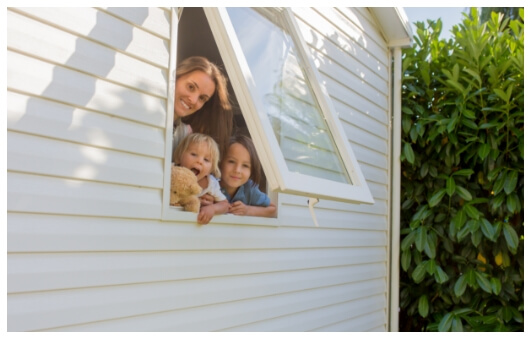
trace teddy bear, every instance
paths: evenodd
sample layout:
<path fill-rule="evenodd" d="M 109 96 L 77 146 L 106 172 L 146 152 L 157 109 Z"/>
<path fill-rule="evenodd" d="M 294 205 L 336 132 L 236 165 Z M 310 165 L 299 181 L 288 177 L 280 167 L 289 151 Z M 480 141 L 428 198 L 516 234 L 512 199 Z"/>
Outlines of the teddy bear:
<path fill-rule="evenodd" d="M 202 187 L 198 184 L 196 175 L 190 170 L 184 167 L 172 164 L 170 195 L 170 206 L 182 206 L 185 211 L 198 212 L 200 208 L 200 201 L 197 195 L 202 191 Z"/>

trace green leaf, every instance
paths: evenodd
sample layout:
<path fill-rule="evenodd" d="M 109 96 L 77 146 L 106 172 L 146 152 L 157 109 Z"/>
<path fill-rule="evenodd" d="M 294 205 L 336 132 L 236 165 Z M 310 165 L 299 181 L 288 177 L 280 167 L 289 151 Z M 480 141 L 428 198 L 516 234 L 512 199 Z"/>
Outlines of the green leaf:
<path fill-rule="evenodd" d="M 458 230 L 465 224 L 466 220 L 466 215 L 464 210 L 462 209 L 458 211 L 453 219 L 453 220 L 455 223 L 455 225 Z"/>
<path fill-rule="evenodd" d="M 420 170 L 420 177 L 423 178 L 428 174 L 429 166 L 430 165 L 426 162 L 427 163 L 423 163 Z"/>
<path fill-rule="evenodd" d="M 428 203 L 430 207 L 433 207 L 439 204 L 442 199 L 445 195 L 446 193 L 446 189 L 440 189 L 429 199 Z"/>
<path fill-rule="evenodd" d="M 418 306 L 419 313 L 424 319 L 428 315 L 429 309 L 429 305 L 428 298 L 426 295 L 422 295 L 419 299 Z"/>
<path fill-rule="evenodd" d="M 456 117 L 452 117 L 447 125 L 447 129 L 448 133 L 452 133 L 455 128 L 456 124 L 457 125 L 459 119 L 456 115 Z"/>
<path fill-rule="evenodd" d="M 519 243 L 518 236 L 516 232 L 513 227 L 509 224 L 505 223 L 504 225 L 503 223 L 503 231 L 506 242 L 509 249 L 512 254 L 516 254 L 518 245 Z"/>
<path fill-rule="evenodd" d="M 470 232 L 469 223 L 467 222 L 464 227 L 460 228 L 458 232 L 457 233 L 457 240 L 459 244 Z"/>
<path fill-rule="evenodd" d="M 465 273 L 465 277 L 467 284 L 467 285 L 472 287 L 476 285 L 476 278 L 475 271 L 473 270 L 468 270 L 466 274 Z"/>
<path fill-rule="evenodd" d="M 446 183 L 446 193 L 451 197 L 455 192 L 455 190 L 456 186 L 455 181 L 452 176 L 451 176 L 447 178 Z"/>
<path fill-rule="evenodd" d="M 424 278 L 426 273 L 426 270 L 427 262 L 423 262 L 417 266 L 414 270 L 412 274 L 412 277 L 415 283 L 418 283 L 425 279 Z"/>
<path fill-rule="evenodd" d="M 427 256 L 431 259 L 435 258 L 436 254 L 436 244 L 437 236 L 434 232 L 430 232 L 427 237 L 426 246 L 425 244 L 424 251 Z"/>
<path fill-rule="evenodd" d="M 404 251 L 407 249 L 409 249 L 412 244 L 414 243 L 416 235 L 416 231 L 412 231 L 402 240 L 401 245 L 401 250 Z"/>
<path fill-rule="evenodd" d="M 470 219 L 478 220 L 480 216 L 480 212 L 472 205 L 467 203 L 463 207 L 468 217 L 472 218 Z"/>
<path fill-rule="evenodd" d="M 501 291 L 502 286 L 501 282 L 498 278 L 494 277 L 491 277 L 490 282 L 491 287 L 492 291 L 495 295 L 499 295 L 499 294 Z"/>
<path fill-rule="evenodd" d="M 477 248 L 478 246 L 481 242 L 483 235 L 482 231 L 478 230 L 476 231 L 471 233 L 471 238 L 473 245 Z"/>
<path fill-rule="evenodd" d="M 481 218 L 480 221 L 481 229 L 484 235 L 490 240 L 494 242 L 495 240 L 496 242 L 496 230 L 488 220 L 484 218 Z"/>
<path fill-rule="evenodd" d="M 512 192 L 513 192 L 516 187 L 518 179 L 518 172 L 513 170 L 514 171 L 510 171 L 505 180 L 504 185 L 504 190 L 507 195 L 508 195 Z"/>
<path fill-rule="evenodd" d="M 459 317 L 455 317 L 452 321 L 452 326 L 451 328 L 452 332 L 463 332 L 463 328 L 461 319 Z"/>
<path fill-rule="evenodd" d="M 408 115 L 414 115 L 414 113 L 409 107 L 403 106 L 402 107 L 402 112 Z"/>
<path fill-rule="evenodd" d="M 452 174 L 454 176 L 469 176 L 475 173 L 474 172 L 472 169 L 462 169 L 457 171 Z"/>
<path fill-rule="evenodd" d="M 508 211 L 512 213 L 519 211 L 519 206 L 520 206 L 518 197 L 515 193 L 511 193 L 507 198 L 506 202 Z"/>
<path fill-rule="evenodd" d="M 406 142 L 404 144 L 403 150 L 404 156 L 405 154 L 406 159 L 409 163 L 413 164 L 415 159 L 415 155 L 410 143 Z"/>
<path fill-rule="evenodd" d="M 478 154 L 481 160 L 483 160 L 487 157 L 489 153 L 491 148 L 490 145 L 486 144 L 482 144 L 479 148 L 478 150 Z"/>
<path fill-rule="evenodd" d="M 493 186 L 493 191 L 495 196 L 496 195 L 501 192 L 504 187 L 506 180 L 506 173 L 505 171 L 500 173 Z"/>
<path fill-rule="evenodd" d="M 500 97 L 504 102 L 508 102 L 510 98 L 509 97 L 505 92 L 500 89 L 493 89 L 494 93 Z"/>
<path fill-rule="evenodd" d="M 426 262 L 426 271 L 429 275 L 433 275 L 435 273 L 437 265 L 436 264 L 435 260 L 431 259 L 427 261 Z"/>
<path fill-rule="evenodd" d="M 465 293 L 467 287 L 467 283 L 465 277 L 465 275 L 461 275 L 457 280 L 454 286 L 454 292 L 457 297 L 459 297 Z"/>
<path fill-rule="evenodd" d="M 454 317 L 453 313 L 449 312 L 451 313 L 447 313 L 441 320 L 438 327 L 438 331 L 441 332 L 447 332 L 450 330 Z"/>
<path fill-rule="evenodd" d="M 409 249 L 409 248 L 404 251 L 402 251 L 400 256 L 401 266 L 403 270 L 403 271 L 407 272 L 411 264 L 411 252 Z"/>
<path fill-rule="evenodd" d="M 459 196 L 463 199 L 467 201 L 471 200 L 472 198 L 472 196 L 470 192 L 466 189 L 461 186 L 456 186 L 456 191 Z"/>
<path fill-rule="evenodd" d="M 418 228 L 416 232 L 415 245 L 418 251 L 423 251 L 424 247 L 425 249 L 427 238 L 427 228 L 424 226 L 422 226 Z"/>
<path fill-rule="evenodd" d="M 449 278 L 445 271 L 439 266 L 437 266 L 436 269 L 435 275 L 435 279 L 437 283 L 442 284 L 446 282 Z"/>
<path fill-rule="evenodd" d="M 476 280 L 478 284 L 484 291 L 488 293 L 492 293 L 492 291 L 491 286 L 489 281 L 486 277 L 484 273 L 476 271 L 475 270 Z"/>

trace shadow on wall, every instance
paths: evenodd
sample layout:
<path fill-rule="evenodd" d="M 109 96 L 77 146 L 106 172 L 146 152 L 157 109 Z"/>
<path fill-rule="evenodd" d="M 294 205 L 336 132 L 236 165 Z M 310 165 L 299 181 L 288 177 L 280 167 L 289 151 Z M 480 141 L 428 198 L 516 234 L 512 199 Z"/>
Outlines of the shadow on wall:
<path fill-rule="evenodd" d="M 115 131 L 114 126 L 130 123 L 130 130 L 141 129 L 134 121 L 156 125 L 152 122 L 157 119 L 164 121 L 166 115 L 157 111 L 156 104 L 166 100 L 125 87 L 146 88 L 151 84 L 125 83 L 104 80 L 111 73 L 124 72 L 116 64 L 117 57 L 131 56 L 128 49 L 138 28 L 118 18 L 121 9 L 107 9 L 107 12 L 91 8 L 8 8 L 8 115 L 7 124 L 8 134 L 8 172 L 25 172 L 79 180 L 73 181 L 65 180 L 55 181 L 57 188 L 71 192 L 67 196 L 75 196 L 83 193 L 71 191 L 81 186 L 85 180 L 106 181 L 102 169 L 110 160 L 107 154 L 120 150 L 127 146 L 112 144 L 117 140 L 116 135 L 124 131 Z M 25 188 L 15 173 L 7 183 L 17 192 L 23 191 L 28 194 L 10 196 L 8 210 L 41 210 L 38 195 L 40 190 L 54 189 L 49 182 L 40 187 Z M 135 24 L 141 24 L 148 16 L 148 8 L 136 8 L 134 15 Z M 52 147 L 58 145 L 57 140 L 67 141 L 61 144 L 62 154 Z M 153 150 L 163 157 L 163 144 L 159 151 Z M 153 133 L 163 134 L 161 130 L 154 127 Z M 121 74 L 121 79 L 128 79 L 129 74 Z M 158 71 L 162 67 L 152 67 Z M 153 113 L 161 116 L 154 118 Z M 122 145 L 126 138 L 122 137 Z"/>

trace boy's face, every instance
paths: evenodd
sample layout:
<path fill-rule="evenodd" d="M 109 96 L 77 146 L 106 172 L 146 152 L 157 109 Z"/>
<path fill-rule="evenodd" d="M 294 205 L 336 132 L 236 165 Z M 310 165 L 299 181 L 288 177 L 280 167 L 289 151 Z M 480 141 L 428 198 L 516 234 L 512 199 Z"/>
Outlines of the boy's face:
<path fill-rule="evenodd" d="M 204 178 L 210 174 L 212 170 L 212 161 L 211 154 L 210 150 L 205 142 L 200 143 L 190 144 L 189 146 L 183 153 L 180 160 L 179 165 L 187 168 L 191 170 L 197 177 L 198 181 Z"/>
<path fill-rule="evenodd" d="M 224 158 L 221 165 L 221 186 L 227 190 L 231 194 L 239 187 L 244 184 L 249 180 L 251 173 L 251 159 L 249 153 L 245 147 L 238 143 L 233 143 L 227 151 L 227 154 Z"/>

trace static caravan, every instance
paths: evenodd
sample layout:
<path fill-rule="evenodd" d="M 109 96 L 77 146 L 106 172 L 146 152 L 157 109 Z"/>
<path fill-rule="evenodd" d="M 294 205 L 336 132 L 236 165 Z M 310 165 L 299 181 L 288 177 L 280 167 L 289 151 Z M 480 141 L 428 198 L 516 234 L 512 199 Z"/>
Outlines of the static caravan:
<path fill-rule="evenodd" d="M 395 8 L 7 8 L 7 331 L 396 331 L 398 314 L 398 238 L 401 48 L 411 45 L 411 31 L 403 10 Z M 198 226 L 195 214 L 169 205 L 172 127 L 176 62 L 192 55 L 204 55 L 221 67 L 229 78 L 236 132 L 249 134 L 256 146 L 267 182 L 264 189 L 278 207 L 276 218 L 218 215 L 208 225 Z"/>

